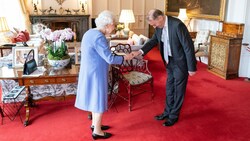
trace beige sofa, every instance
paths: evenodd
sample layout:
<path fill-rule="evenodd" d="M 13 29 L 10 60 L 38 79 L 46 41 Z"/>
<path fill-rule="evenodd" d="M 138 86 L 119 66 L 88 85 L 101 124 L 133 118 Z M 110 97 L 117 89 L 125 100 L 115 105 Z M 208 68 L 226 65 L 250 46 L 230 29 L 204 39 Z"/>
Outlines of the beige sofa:
<path fill-rule="evenodd" d="M 142 35 L 133 34 L 131 38 L 129 38 L 126 40 L 110 40 L 110 46 L 114 46 L 120 43 L 125 44 L 130 44 L 131 48 L 132 51 L 136 51 L 141 49 L 143 46 L 148 40 L 148 38 L 146 36 Z"/>

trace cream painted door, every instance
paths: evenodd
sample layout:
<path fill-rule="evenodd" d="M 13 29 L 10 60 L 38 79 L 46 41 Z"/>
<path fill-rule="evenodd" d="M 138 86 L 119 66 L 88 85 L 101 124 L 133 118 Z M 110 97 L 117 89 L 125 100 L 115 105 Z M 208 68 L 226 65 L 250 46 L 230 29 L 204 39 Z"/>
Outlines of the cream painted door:
<path fill-rule="evenodd" d="M 242 46 L 241 53 L 240 61 L 239 72 L 239 76 L 241 77 L 245 77 L 250 78 L 250 53 L 246 48 L 246 47 L 250 47 L 250 13 L 250 8 L 246 8 L 246 13 L 245 22 L 243 38 L 243 43 L 245 43 L 249 44 L 248 46 Z M 250 1 L 247 1 L 247 7 L 250 7 Z"/>

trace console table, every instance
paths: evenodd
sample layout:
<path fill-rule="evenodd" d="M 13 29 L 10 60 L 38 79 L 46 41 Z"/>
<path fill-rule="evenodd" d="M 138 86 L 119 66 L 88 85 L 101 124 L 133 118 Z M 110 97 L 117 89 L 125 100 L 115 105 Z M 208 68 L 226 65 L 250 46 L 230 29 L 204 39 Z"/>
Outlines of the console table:
<path fill-rule="evenodd" d="M 29 122 L 30 114 L 29 98 L 30 94 L 29 89 L 30 86 L 38 85 L 53 84 L 61 84 L 74 83 L 78 81 L 79 65 L 72 65 L 72 67 L 71 68 L 67 68 L 60 70 L 54 70 L 54 69 L 50 67 L 46 67 L 46 70 L 43 75 L 39 76 L 40 77 L 29 76 L 25 76 L 21 75 L 23 74 L 22 68 L 15 68 L 1 67 L 0 70 L 0 79 L 9 79 L 14 80 L 18 82 L 20 86 L 25 86 L 26 94 L 26 100 L 25 104 L 26 116 L 24 123 L 25 126 L 27 126 Z M 2 73 L 4 72 L 9 72 L 7 73 Z"/>
<path fill-rule="evenodd" d="M 62 15 L 51 14 L 47 15 L 30 15 L 30 20 L 32 24 L 38 23 L 42 23 L 44 24 L 53 30 L 56 30 L 66 28 L 71 28 L 76 34 L 76 39 L 77 41 L 81 41 L 83 35 L 89 28 L 89 16 L 91 15 Z"/>

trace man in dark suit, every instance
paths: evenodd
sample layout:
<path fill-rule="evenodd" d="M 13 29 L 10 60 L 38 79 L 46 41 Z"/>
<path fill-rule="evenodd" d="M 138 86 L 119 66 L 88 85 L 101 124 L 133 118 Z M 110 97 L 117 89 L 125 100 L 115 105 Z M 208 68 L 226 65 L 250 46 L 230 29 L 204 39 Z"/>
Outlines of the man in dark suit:
<path fill-rule="evenodd" d="M 196 65 L 196 61 L 193 43 L 185 24 L 178 19 L 170 16 L 166 16 L 163 12 L 157 9 L 154 9 L 149 11 L 147 19 L 149 24 L 155 28 L 155 32 L 151 39 L 143 46 L 141 50 L 132 53 L 134 56 L 143 55 L 147 54 L 152 48 L 158 45 L 162 59 L 165 65 L 167 71 L 166 94 L 166 105 L 163 113 L 154 117 L 157 120 L 162 120 L 166 119 L 162 126 L 171 126 L 175 124 L 178 120 L 180 112 L 183 102 L 187 84 L 188 79 L 188 75 L 193 76 L 197 70 Z"/>

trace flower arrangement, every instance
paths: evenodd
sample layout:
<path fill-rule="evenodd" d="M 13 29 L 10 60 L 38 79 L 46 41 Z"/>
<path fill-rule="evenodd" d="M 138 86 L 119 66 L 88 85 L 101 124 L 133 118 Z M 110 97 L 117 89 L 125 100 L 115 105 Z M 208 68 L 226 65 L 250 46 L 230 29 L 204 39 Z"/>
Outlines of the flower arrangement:
<path fill-rule="evenodd" d="M 71 28 L 66 28 L 62 30 L 56 30 L 52 32 L 51 29 L 47 28 L 40 32 L 40 35 L 46 40 L 47 44 L 46 46 L 48 51 L 48 59 L 51 60 L 62 60 L 70 58 L 69 54 L 68 56 L 68 51 L 66 46 L 64 41 L 71 40 L 75 34 L 72 30 Z"/>
<path fill-rule="evenodd" d="M 124 29 L 124 24 L 119 23 L 116 27 L 116 30 L 119 31 L 120 31 Z"/>
<path fill-rule="evenodd" d="M 39 32 L 41 32 L 46 29 L 47 29 L 47 26 L 41 23 L 37 23 L 33 25 L 32 24 L 32 29 L 34 33 L 39 34 L 41 33 Z"/>
<path fill-rule="evenodd" d="M 116 35 L 119 36 L 123 36 L 124 34 L 123 30 L 124 28 L 124 24 L 120 23 L 118 25 L 117 23 L 116 30 Z"/>

